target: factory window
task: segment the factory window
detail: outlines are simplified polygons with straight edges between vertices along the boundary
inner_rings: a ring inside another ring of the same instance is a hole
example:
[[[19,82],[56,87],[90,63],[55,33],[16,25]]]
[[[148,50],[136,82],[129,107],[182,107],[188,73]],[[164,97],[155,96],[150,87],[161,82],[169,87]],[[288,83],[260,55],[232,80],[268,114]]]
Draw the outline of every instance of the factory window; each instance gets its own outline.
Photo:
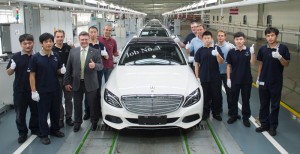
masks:
[[[247,15],[244,15],[243,18],[243,24],[246,25],[247,25]]]
[[[213,21],[215,21],[215,16],[213,16]]]
[[[217,16],[217,21],[219,21],[219,16]]]
[[[272,25],[272,15],[268,15],[267,18],[267,27],[271,27]]]
[[[232,23],[232,16],[230,14],[229,19],[229,23]]]

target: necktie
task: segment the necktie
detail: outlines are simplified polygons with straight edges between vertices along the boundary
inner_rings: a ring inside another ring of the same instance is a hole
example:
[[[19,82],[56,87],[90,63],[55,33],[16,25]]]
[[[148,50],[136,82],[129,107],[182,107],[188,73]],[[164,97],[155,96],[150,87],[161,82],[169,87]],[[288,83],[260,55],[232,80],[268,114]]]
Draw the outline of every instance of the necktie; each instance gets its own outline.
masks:
[[[84,70],[85,60],[85,56],[86,50],[83,48],[81,51],[81,58],[80,56],[81,62],[81,79],[84,79]]]

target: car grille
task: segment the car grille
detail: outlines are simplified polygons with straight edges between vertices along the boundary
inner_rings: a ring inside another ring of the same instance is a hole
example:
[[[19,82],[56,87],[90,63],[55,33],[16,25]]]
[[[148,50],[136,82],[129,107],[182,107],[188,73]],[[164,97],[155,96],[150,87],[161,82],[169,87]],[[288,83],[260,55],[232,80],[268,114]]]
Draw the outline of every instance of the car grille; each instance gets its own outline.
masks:
[[[139,114],[144,115],[160,115],[176,111],[181,105],[183,101],[184,97],[181,95],[125,95],[121,97],[121,101],[123,105],[128,111]]]

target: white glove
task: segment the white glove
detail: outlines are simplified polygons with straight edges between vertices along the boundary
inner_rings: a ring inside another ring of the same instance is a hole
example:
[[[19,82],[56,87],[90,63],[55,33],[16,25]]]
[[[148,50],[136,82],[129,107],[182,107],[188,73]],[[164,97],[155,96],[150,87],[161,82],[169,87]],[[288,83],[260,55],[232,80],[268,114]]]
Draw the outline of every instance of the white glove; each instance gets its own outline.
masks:
[[[33,92],[32,93],[32,97],[31,95],[32,99],[32,100],[36,101],[37,103],[40,99],[39,95],[37,91]]]
[[[217,48],[216,46],[214,50],[212,50],[212,55],[214,56],[218,56],[219,54],[217,50]]]
[[[201,84],[200,78],[197,78],[197,81]]]
[[[231,87],[231,79],[227,79],[227,85],[230,89]]]
[[[259,86],[259,76],[256,81],[256,85]]]
[[[252,44],[252,46],[250,48],[250,53],[253,54],[254,54],[255,50],[254,52],[254,44]]]
[[[194,57],[193,56],[189,56],[188,58],[188,62],[191,63],[195,62],[194,61]]]
[[[108,56],[108,54],[105,47],[104,46],[104,50],[101,50],[101,55],[104,56]]]
[[[180,40],[177,36],[177,34],[175,38],[174,37],[174,42],[177,43],[181,42],[180,41]]]
[[[185,47],[185,49],[189,49],[190,47],[190,43],[188,42]]]
[[[68,39],[67,43],[69,46],[73,46],[73,42],[69,40]]]
[[[277,47],[276,52],[272,52],[272,56],[273,58],[277,58],[279,61],[282,57],[279,52],[279,47],[278,49]]]
[[[61,74],[65,74],[66,73],[66,69],[64,63],[62,67],[60,70]]]
[[[229,50],[233,49],[234,47],[234,45],[228,42],[227,45],[226,45]]]
[[[11,60],[10,69],[14,70],[16,68],[16,64],[12,58]]]

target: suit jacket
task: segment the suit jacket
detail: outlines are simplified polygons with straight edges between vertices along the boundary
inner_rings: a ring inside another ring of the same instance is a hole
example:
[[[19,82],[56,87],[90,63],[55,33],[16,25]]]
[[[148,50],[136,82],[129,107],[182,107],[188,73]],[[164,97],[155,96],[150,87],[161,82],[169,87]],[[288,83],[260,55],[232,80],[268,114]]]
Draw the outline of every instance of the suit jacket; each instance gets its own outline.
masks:
[[[85,87],[88,92],[96,90],[99,88],[98,78],[97,71],[103,70],[103,66],[100,53],[99,51],[93,48],[89,47],[86,57],[84,68],[84,81]],[[72,89],[73,91],[77,91],[79,90],[81,75],[81,59],[80,61],[81,50],[80,52],[81,47],[77,47],[70,50],[66,68],[66,72],[64,76],[64,85],[72,85]],[[90,70],[89,66],[90,60],[91,59],[93,60],[95,64],[95,68]]]

